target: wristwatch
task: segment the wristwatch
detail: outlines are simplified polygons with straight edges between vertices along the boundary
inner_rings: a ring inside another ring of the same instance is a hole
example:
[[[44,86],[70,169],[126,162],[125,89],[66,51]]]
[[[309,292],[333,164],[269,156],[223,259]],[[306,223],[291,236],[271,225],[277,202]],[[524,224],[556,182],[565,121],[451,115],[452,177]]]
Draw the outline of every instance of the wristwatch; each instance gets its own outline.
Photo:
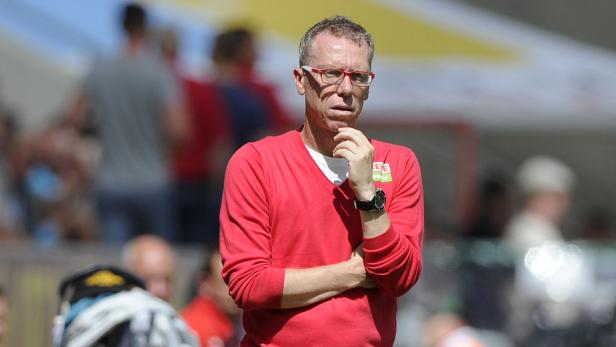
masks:
[[[376,188],[375,194],[371,200],[367,201],[362,201],[355,199],[355,207],[360,210],[369,211],[378,210],[376,211],[381,211],[384,209],[386,201],[386,196],[383,190]]]

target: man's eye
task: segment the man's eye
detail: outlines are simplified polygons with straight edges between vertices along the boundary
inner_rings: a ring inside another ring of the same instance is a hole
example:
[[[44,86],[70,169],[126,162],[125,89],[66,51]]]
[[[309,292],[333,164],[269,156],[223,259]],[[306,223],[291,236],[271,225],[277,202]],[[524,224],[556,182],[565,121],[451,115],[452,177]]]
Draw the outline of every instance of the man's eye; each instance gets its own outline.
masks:
[[[364,73],[353,73],[352,75],[351,73],[351,78],[353,81],[365,83],[366,82],[369,80],[369,75]]]
[[[328,78],[339,78],[342,74],[342,72],[337,70],[327,70],[322,73]]]

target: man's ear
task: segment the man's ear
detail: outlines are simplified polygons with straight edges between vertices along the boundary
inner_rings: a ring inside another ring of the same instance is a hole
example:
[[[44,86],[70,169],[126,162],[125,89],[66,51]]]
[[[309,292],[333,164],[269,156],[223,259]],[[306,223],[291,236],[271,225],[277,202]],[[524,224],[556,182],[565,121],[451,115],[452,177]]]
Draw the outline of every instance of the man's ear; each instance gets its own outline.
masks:
[[[300,96],[305,94],[304,81],[306,76],[305,76],[304,72],[305,71],[300,68],[294,68],[293,72],[293,76],[297,92]]]

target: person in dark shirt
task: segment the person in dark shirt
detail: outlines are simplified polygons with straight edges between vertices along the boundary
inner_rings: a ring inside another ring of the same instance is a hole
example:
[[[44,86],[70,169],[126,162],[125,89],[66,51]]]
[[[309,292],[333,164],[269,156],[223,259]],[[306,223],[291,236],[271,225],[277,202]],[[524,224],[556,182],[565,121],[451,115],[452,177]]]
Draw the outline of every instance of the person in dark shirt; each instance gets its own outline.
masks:
[[[215,86],[220,90],[228,112],[230,129],[233,149],[241,147],[244,143],[258,139],[264,135],[274,133],[288,128],[290,122],[277,97],[274,86],[261,80],[255,71],[255,65],[257,61],[257,47],[255,35],[250,29],[240,27],[221,32],[214,40],[212,57],[216,70]]]

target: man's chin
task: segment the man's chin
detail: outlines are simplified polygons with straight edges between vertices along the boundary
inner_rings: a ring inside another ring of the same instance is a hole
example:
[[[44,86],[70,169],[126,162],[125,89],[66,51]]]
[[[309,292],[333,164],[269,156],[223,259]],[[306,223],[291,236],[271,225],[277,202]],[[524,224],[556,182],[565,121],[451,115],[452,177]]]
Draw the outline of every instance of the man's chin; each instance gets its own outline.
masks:
[[[351,112],[336,112],[328,115],[327,120],[333,123],[344,124],[354,124],[357,120],[357,116],[355,113]]]
[[[328,126],[328,130],[329,128],[332,132],[336,133],[338,132],[340,128],[350,127],[351,128],[355,128],[355,122],[345,122],[338,121],[334,122],[330,122]]]

